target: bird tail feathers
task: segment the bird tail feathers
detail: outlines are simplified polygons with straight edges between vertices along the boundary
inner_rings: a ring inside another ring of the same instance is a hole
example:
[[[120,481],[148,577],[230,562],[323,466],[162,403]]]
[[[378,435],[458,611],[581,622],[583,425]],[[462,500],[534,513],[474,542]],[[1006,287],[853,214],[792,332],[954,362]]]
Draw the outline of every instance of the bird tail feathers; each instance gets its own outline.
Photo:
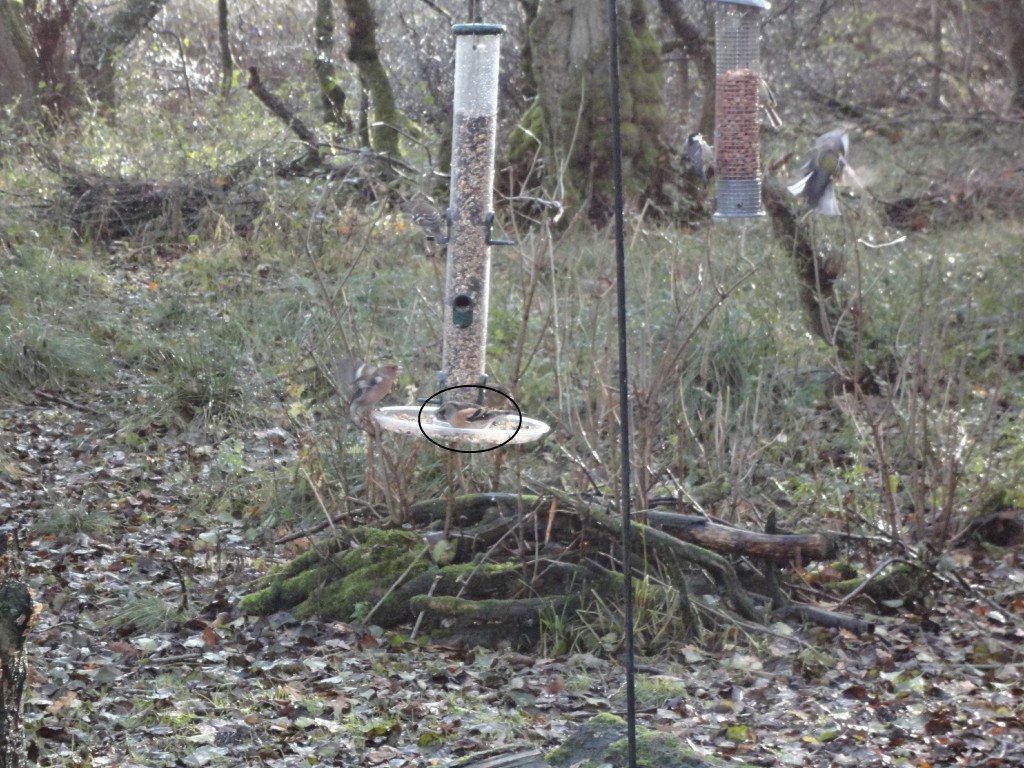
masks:
[[[816,205],[816,209],[821,215],[838,216],[840,212],[834,187],[831,183],[825,189]]]

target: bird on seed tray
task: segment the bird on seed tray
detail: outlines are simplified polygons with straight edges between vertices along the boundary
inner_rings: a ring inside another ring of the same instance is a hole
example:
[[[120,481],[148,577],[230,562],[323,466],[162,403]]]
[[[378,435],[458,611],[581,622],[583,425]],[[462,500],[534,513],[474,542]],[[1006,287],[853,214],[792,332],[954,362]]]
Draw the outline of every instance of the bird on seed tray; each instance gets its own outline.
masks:
[[[491,427],[494,423],[504,419],[518,420],[520,416],[516,413],[497,410],[474,404],[456,401],[450,401],[441,405],[436,412],[436,418],[460,429],[485,429]]]
[[[390,364],[379,367],[369,364],[362,364],[358,370],[353,385],[353,392],[350,403],[350,414],[355,421],[361,421],[389,394],[401,369],[400,365]]]
[[[840,180],[846,167],[846,158],[849,148],[849,140],[847,131],[841,127],[822,135],[817,138],[805,163],[800,170],[801,178],[789,185],[788,190],[793,196],[804,196],[809,210],[814,210],[824,215],[834,216],[840,213],[836,197],[834,185]]]

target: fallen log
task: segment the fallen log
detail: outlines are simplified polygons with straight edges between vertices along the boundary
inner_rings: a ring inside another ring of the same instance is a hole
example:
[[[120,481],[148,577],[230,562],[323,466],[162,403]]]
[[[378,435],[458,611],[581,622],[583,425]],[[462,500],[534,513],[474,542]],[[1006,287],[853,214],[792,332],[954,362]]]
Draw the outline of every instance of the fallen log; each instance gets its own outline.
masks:
[[[704,516],[683,514],[664,511],[644,511],[636,514],[641,518],[646,518],[648,524],[670,533],[674,536],[722,554],[753,557],[779,562],[806,562],[810,560],[826,560],[834,556],[838,550],[838,538],[827,532],[808,534],[772,534],[735,528],[714,522]]]
[[[790,619],[795,618],[822,626],[843,629],[857,635],[861,636],[873,633],[875,628],[874,624],[852,616],[800,603],[788,603],[781,608],[773,612],[772,617],[777,620]]]

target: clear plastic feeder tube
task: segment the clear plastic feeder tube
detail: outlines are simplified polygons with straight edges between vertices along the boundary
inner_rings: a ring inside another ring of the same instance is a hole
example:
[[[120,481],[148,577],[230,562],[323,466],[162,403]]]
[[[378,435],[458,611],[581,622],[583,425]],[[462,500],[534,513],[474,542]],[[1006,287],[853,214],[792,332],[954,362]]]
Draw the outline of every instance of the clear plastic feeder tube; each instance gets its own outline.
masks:
[[[504,26],[492,24],[460,24],[453,27],[456,43],[455,54],[454,104],[450,200],[451,227],[447,261],[442,372],[443,386],[479,385],[484,382],[488,311],[490,252],[488,241],[488,214],[492,213],[500,41]]]
[[[760,80],[760,57],[759,42],[761,15],[770,5],[762,0],[719,0],[716,6],[715,32],[716,36],[715,169],[717,197],[716,217],[761,217],[761,171],[758,104]]]

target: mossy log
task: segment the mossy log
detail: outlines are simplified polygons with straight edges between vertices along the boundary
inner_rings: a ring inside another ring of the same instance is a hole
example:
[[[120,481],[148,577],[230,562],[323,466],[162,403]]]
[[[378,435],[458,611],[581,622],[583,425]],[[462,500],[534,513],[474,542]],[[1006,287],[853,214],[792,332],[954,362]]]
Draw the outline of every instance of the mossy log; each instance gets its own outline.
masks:
[[[602,765],[623,768],[629,764],[627,748],[627,724],[621,717],[605,713],[596,716],[581,726],[563,745],[552,751],[546,756],[548,764],[555,766]],[[676,768],[710,768],[714,765],[724,765],[721,761],[710,762],[705,758],[686,748],[683,741],[674,734],[638,727],[636,731],[636,765],[648,768],[656,766],[672,766]]]
[[[831,583],[827,586],[836,592],[848,594],[856,591],[865,595],[880,604],[902,601],[908,603],[919,603],[927,601],[932,580],[932,573],[918,563],[896,561],[893,567],[871,579],[861,577]]]
[[[481,494],[416,504],[410,516],[424,531],[339,528],[336,535],[288,563],[274,569],[240,605],[250,615],[290,611],[298,616],[369,621],[387,628],[414,621],[427,629],[456,626],[466,642],[534,642],[544,616],[572,617],[590,601],[616,605],[622,592],[622,574],[596,563],[595,553],[613,554],[620,551],[620,518],[600,504],[564,495],[552,488],[552,495]],[[691,516],[647,511],[647,520],[670,529],[665,531],[637,519],[631,526],[636,555],[666,564],[671,587],[645,585],[646,589],[674,590],[678,616],[692,623],[694,614],[686,596],[696,590],[690,581],[695,570],[712,578],[713,588],[723,593],[741,617],[762,622],[770,617],[763,597],[748,592],[729,557],[743,555],[770,562],[803,562],[829,554],[835,542],[822,536],[751,534]],[[702,545],[721,546],[726,555]],[[683,541],[675,532],[701,542]],[[704,578],[700,592],[710,585]]]
[[[386,626],[408,619],[407,596],[393,588],[403,575],[406,581],[432,572],[433,565],[426,555],[426,547],[415,534],[404,531],[386,531],[369,527],[341,531],[340,535],[323,543],[268,574],[261,589],[244,597],[240,605],[246,613],[264,615],[280,611],[291,611],[299,617],[319,616],[349,621],[376,606],[376,621]]]

